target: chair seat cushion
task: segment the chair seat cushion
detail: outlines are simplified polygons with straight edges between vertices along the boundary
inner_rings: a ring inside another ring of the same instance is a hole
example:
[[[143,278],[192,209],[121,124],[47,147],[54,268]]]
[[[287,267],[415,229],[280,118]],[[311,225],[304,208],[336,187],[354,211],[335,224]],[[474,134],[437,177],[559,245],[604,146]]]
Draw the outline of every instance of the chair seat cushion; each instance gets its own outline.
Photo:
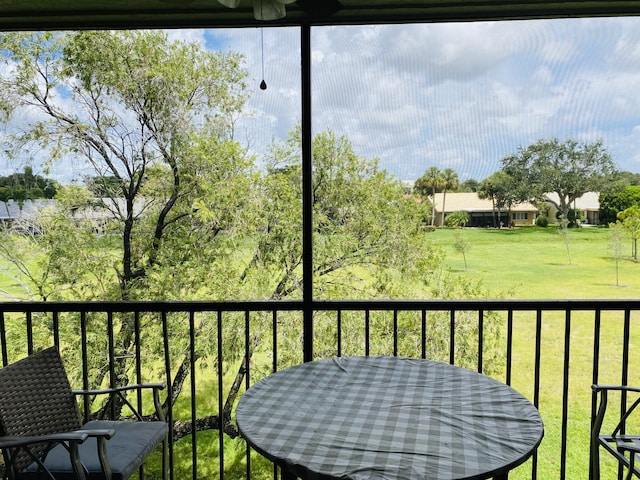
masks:
[[[168,425],[164,422],[157,421],[151,422],[135,422],[99,420],[87,422],[82,428],[87,430],[106,429],[113,429],[116,433],[112,438],[106,441],[106,450],[113,474],[113,480],[126,480],[137,470],[149,453],[165,439],[168,432]],[[46,458],[45,465],[54,475],[57,480],[73,480],[74,476],[67,451],[63,446],[59,445],[50,451]],[[89,472],[88,479],[103,479],[102,472],[97,452],[97,442],[95,438],[89,438],[79,446],[80,459]],[[30,480],[38,478],[37,467],[34,463],[28,469],[31,474],[27,474],[23,477]]]

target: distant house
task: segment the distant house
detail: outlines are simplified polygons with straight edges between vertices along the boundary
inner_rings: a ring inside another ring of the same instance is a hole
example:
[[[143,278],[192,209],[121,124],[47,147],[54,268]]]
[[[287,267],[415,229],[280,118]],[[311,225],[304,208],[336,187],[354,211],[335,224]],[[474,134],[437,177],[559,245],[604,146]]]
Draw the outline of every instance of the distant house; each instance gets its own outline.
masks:
[[[48,199],[37,199],[35,200],[26,200],[20,204],[13,200],[9,200],[6,202],[0,202],[0,223],[8,224],[20,219],[33,217],[39,212],[46,208],[51,207],[55,205],[55,201]]]
[[[444,199],[444,211],[445,217],[453,212],[464,211],[469,214],[469,221],[468,226],[481,227],[502,226],[506,227],[511,226],[528,226],[535,225],[535,220],[538,214],[538,209],[532,204],[528,202],[523,202],[513,206],[510,211],[506,210],[501,210],[499,216],[497,212],[494,212],[493,204],[490,199],[481,199],[476,192],[464,193],[459,193],[451,192],[446,194],[446,199],[442,193],[436,193],[434,199],[436,215],[435,224],[441,227],[442,223],[443,201]]]
[[[580,212],[582,219],[586,224],[595,225],[600,225],[599,214],[600,207],[599,200],[599,192],[587,192],[570,204],[570,208]],[[557,220],[559,198],[556,193],[548,193],[545,195],[551,208],[549,212],[549,219],[550,223],[555,223]]]
[[[71,208],[70,213],[77,222],[91,224],[96,232],[103,232],[105,224],[110,220],[124,216],[126,209],[126,201],[122,198],[95,198],[90,203]],[[58,207],[57,201],[48,199],[25,200],[21,206],[17,201],[0,202],[0,224],[8,225],[19,221],[26,225],[31,221],[35,221],[39,215],[46,211],[55,211]],[[143,213],[142,202],[138,202],[134,209],[134,214],[137,216]]]

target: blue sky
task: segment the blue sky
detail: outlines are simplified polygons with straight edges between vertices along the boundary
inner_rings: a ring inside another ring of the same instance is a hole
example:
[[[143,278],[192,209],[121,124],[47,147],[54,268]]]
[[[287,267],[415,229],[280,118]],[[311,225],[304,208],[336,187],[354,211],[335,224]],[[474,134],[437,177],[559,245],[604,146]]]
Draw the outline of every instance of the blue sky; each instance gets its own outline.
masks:
[[[524,21],[313,28],[312,33],[313,67],[313,118],[315,131],[330,128],[349,137],[359,155],[379,158],[381,166],[402,180],[417,179],[430,165],[457,170],[461,178],[483,178],[500,168],[500,159],[539,139],[555,137],[591,141],[601,139],[620,169],[640,172],[640,18],[595,18]],[[258,89],[261,74],[259,30],[201,31],[206,45],[237,50],[245,54],[255,90],[250,103],[256,114],[243,123],[257,149],[272,138],[283,138],[300,116],[299,35],[298,29],[264,29],[265,75],[269,88],[264,93]]]
[[[379,158],[381,167],[402,180],[414,180],[432,165],[456,170],[462,179],[482,179],[500,168],[500,159],[539,139],[555,137],[590,141],[601,139],[619,168],[640,173],[640,19],[634,17],[405,25],[390,25],[312,28],[313,122],[315,132],[329,128],[337,133],[347,135],[359,155]],[[300,34],[297,28],[264,28],[264,69],[268,90],[258,89],[262,77],[260,29],[200,30],[170,30],[171,38],[201,42],[205,48],[237,51],[244,54],[250,75],[251,94],[246,114],[237,125],[237,138],[260,156],[272,139],[284,139],[300,118]],[[66,182],[80,171],[78,165],[65,164],[53,171],[51,175]],[[0,175],[23,167],[0,162]]]

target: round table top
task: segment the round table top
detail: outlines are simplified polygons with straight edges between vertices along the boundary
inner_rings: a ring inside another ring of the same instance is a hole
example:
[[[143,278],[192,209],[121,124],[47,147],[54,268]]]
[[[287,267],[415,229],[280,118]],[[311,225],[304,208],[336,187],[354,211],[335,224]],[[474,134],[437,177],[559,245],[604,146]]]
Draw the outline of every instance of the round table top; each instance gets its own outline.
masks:
[[[256,383],[241,397],[236,415],[240,433],[254,449],[292,474],[305,479],[412,479],[484,479],[503,474],[527,460],[543,438],[543,424],[538,411],[527,399],[510,387],[490,377],[462,368],[428,360],[388,357],[341,357],[306,363],[277,372]]]

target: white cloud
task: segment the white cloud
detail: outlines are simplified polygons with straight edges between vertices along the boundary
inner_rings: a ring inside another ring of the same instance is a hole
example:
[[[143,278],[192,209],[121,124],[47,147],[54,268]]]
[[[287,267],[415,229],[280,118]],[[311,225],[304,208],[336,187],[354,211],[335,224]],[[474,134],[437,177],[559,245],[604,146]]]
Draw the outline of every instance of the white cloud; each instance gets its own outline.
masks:
[[[455,168],[462,178],[483,178],[499,168],[501,158],[538,139],[553,136],[583,140],[602,139],[621,168],[640,172],[640,96],[640,18],[594,18],[574,19],[407,25],[324,27],[312,28],[312,105],[314,131],[332,128],[338,135],[347,134],[358,154],[380,158],[382,167],[403,179],[414,179],[431,165]],[[251,93],[247,116],[238,125],[237,138],[259,154],[273,138],[284,140],[301,116],[300,31],[296,28],[266,28],[262,29],[194,30],[173,30],[167,33],[173,40],[196,41],[209,48],[240,52],[245,56]],[[258,88],[263,72],[268,88],[264,92]]]

